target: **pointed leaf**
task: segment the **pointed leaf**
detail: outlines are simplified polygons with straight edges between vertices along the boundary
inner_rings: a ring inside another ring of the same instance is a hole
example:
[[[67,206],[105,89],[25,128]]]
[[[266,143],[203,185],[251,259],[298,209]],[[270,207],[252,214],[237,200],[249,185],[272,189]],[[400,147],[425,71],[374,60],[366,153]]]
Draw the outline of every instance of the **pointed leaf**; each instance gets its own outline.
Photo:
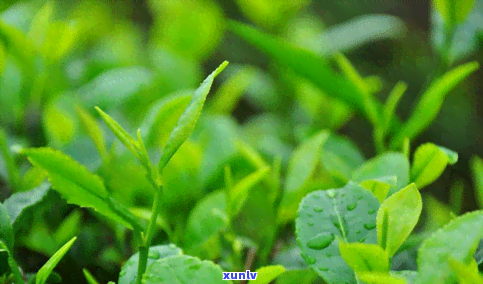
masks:
[[[273,281],[280,275],[286,271],[284,267],[281,265],[270,265],[272,266],[267,266],[259,268],[256,272],[257,272],[257,276],[255,281],[254,279],[248,283],[255,284],[268,284]]]
[[[15,163],[15,161],[7,143],[7,138],[4,130],[0,127],[0,159],[2,156],[5,162],[8,174],[8,177],[11,189],[15,191],[19,191],[21,186],[21,182],[20,182],[18,169]]]
[[[460,284],[483,284],[483,278],[478,272],[478,268],[475,269],[477,270],[471,269],[470,265],[466,265],[460,262],[450,258],[449,263],[452,269],[457,276]]]
[[[178,256],[183,254],[182,250],[174,245],[172,244],[167,245],[153,246],[149,248],[147,263],[147,268],[156,261],[162,259],[172,256]],[[124,264],[119,275],[118,284],[136,284],[137,271],[139,263],[139,251],[130,257],[128,261]]]
[[[407,88],[407,84],[401,81],[399,81],[394,87],[391,91],[385,103],[384,107],[383,112],[384,130],[386,131],[389,129],[390,123],[394,116],[395,116],[395,112],[398,104],[400,100],[405,92]]]
[[[323,144],[328,138],[330,134],[326,131],[321,131],[321,132],[304,141],[293,153],[289,162],[287,177],[285,181],[285,186],[279,211],[278,218],[278,223],[285,223],[295,218],[298,205],[304,196],[308,193],[306,190],[306,186],[315,170],[318,163]]]
[[[359,276],[362,281],[367,284],[406,284],[408,283],[404,278],[396,276],[393,276],[387,273],[369,272],[365,272],[367,273],[361,273]]]
[[[386,253],[379,245],[373,244],[350,243],[340,242],[339,245],[340,254],[345,261],[358,275],[362,272],[388,272],[390,267],[389,266],[389,261],[388,257]]]
[[[420,214],[422,210],[422,200],[418,189],[414,184],[410,184],[385,200],[378,211],[377,218],[377,226],[378,242],[387,253],[389,257],[393,256],[394,254],[410,234],[418,222]]]
[[[179,119],[176,126],[171,133],[167,143],[164,147],[162,155],[159,162],[158,170],[161,174],[162,170],[184,141],[190,136],[201,113],[204,103],[209,92],[214,79],[229,63],[225,61],[202,82],[201,86],[196,91],[190,103]]]
[[[419,273],[416,284],[431,283],[454,283],[456,277],[449,264],[449,259],[452,258],[456,261],[468,263],[472,257],[478,243],[483,237],[483,231],[475,228],[481,228],[483,225],[483,211],[475,211],[463,215],[451,221],[446,225],[424,241],[420,247],[417,260]]]
[[[38,272],[36,276],[36,284],[44,284],[55,267],[60,261],[70,248],[73,244],[77,238],[78,237],[75,237],[72,239],[60,248],[47,262]]]
[[[4,243],[9,252],[13,252],[14,244],[14,235],[13,228],[11,224],[11,219],[10,219],[7,207],[4,204],[0,203],[0,241]]]
[[[381,204],[382,204],[386,197],[388,192],[391,187],[396,187],[397,185],[397,176],[390,176],[388,177],[383,177],[371,180],[366,180],[360,183],[362,187],[363,187],[372,192],[378,199]]]
[[[71,158],[60,152],[49,148],[31,148],[24,151],[30,162],[34,165],[42,168],[48,172],[49,177],[52,187],[66,198],[68,202],[85,207],[92,207],[100,213],[110,218],[131,229],[135,226],[140,228],[140,226],[132,215],[130,215],[118,204],[114,204],[109,198],[105,187],[101,179],[96,175],[91,173],[84,167]]]
[[[425,143],[418,147],[415,152],[413,163],[411,170],[411,180],[417,184],[418,188],[422,188],[434,182],[442,173],[448,164],[454,164],[458,158],[458,154],[450,150],[431,143]]]
[[[472,177],[475,189],[476,201],[479,207],[479,208],[483,208],[483,161],[480,157],[476,156],[473,156],[470,162],[470,166],[472,174]]]
[[[476,0],[462,0],[458,1],[448,0],[434,0],[435,6],[439,11],[442,15],[446,22],[450,23],[454,17],[455,24],[463,23],[473,8]]]
[[[187,284],[196,283],[203,283],[218,284],[231,283],[231,281],[226,281],[222,280],[223,272],[219,266],[210,261],[205,260],[203,261],[197,258],[184,255],[179,256],[173,256],[155,261],[155,262],[148,267],[143,277],[143,283],[148,284],[157,284],[163,281],[167,283]]]
[[[99,284],[99,283],[95,278],[87,269],[83,269],[83,272],[86,279],[88,283],[89,284]]]
[[[256,171],[245,177],[238,182],[231,188],[230,193],[231,207],[230,212],[230,216],[233,217],[237,215],[244,205],[250,191],[252,187],[259,183],[267,174],[270,171],[270,167],[265,167]]]
[[[457,67],[449,71],[439,78],[432,82],[426,91],[422,95],[411,115],[403,127],[395,137],[390,141],[391,148],[396,148],[402,144],[404,138],[407,137],[412,140],[414,138],[426,129],[437,116],[447,94],[452,91],[455,87],[479,68],[479,62],[471,62]]]
[[[345,187],[338,189],[333,189],[325,191],[316,191],[309,194],[303,199],[300,205],[296,222],[297,242],[302,251],[302,256],[310,267],[315,271],[328,283],[356,283],[356,279],[353,271],[340,256],[338,236],[345,242],[377,243],[376,229],[376,213],[379,207],[379,202],[370,192],[353,182],[349,182]]]
[[[79,117],[81,124],[89,137],[93,142],[96,147],[102,158],[107,157],[107,153],[104,142],[104,135],[102,130],[96,120],[92,117],[90,113],[80,106],[76,106],[76,110]]]

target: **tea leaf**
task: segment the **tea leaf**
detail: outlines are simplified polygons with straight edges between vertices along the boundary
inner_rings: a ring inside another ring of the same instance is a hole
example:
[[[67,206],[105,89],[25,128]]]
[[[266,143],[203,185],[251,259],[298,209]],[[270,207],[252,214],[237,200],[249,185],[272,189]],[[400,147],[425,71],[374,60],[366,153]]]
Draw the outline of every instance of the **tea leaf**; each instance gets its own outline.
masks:
[[[22,183],[25,191],[26,190],[27,191],[39,186],[47,179],[47,172],[41,168],[33,166],[24,174]]]
[[[14,258],[13,257],[12,253],[2,239],[0,239],[0,252],[2,252],[7,255],[7,261],[10,268],[13,273],[13,277],[15,282],[20,283],[24,283],[22,276],[22,275],[16,262]],[[2,237],[1,234],[2,232],[0,231],[0,238]],[[0,225],[0,229],[1,231],[1,223]],[[0,208],[1,208],[1,202],[0,204]],[[0,211],[0,216],[2,214]],[[0,221],[4,221],[2,220],[0,220]]]
[[[230,190],[230,207],[229,211],[230,213],[230,217],[236,216],[242,208],[247,198],[251,188],[262,180],[267,174],[270,170],[270,167],[265,167],[256,171],[245,177],[236,183]]]
[[[479,207],[479,208],[483,208],[483,161],[480,157],[476,156],[473,156],[470,162],[470,166],[472,174],[472,178],[474,183],[475,189],[476,200]]]
[[[92,207],[100,213],[131,229],[134,227],[141,228],[136,220],[123,209],[121,205],[113,203],[108,196],[106,189],[102,181],[98,176],[91,173],[84,167],[71,158],[60,152],[49,148],[31,148],[24,151],[30,162],[34,165],[42,168],[48,172],[49,178],[53,188],[65,197],[69,203],[71,203],[86,207]]]
[[[378,156],[377,156],[367,161],[353,172],[351,180],[358,182],[362,182],[366,180],[373,180],[389,176],[397,176],[397,186],[390,189],[388,195],[390,196],[408,184],[409,180],[409,161],[404,155],[400,153],[389,152]]]
[[[390,123],[395,115],[395,111],[400,100],[405,92],[407,88],[407,84],[401,81],[399,81],[394,87],[391,91],[388,97],[384,106],[383,112],[384,130],[385,131],[389,130]]]
[[[475,4],[475,0],[464,0],[460,1],[448,0],[434,0],[435,6],[440,13],[448,24],[459,24],[464,22],[469,14],[472,10]]]
[[[310,178],[314,172],[319,161],[319,157],[321,152],[323,143],[328,139],[329,135],[328,131],[321,131],[321,132],[304,141],[293,153],[290,159],[289,163],[287,176],[285,182],[285,186],[278,215],[278,223],[285,223],[293,219],[296,215],[298,205],[302,199],[307,194],[306,190],[306,186]]]
[[[249,283],[256,284],[268,284],[276,279],[279,275],[283,274],[286,270],[282,265],[270,265],[272,266],[267,266],[257,269],[257,275],[256,280],[249,281],[251,282]]]
[[[31,40],[33,44],[37,46],[38,50],[41,50],[42,44],[45,42],[46,32],[49,27],[52,17],[54,13],[54,2],[48,1],[36,14],[30,26],[27,36]]]
[[[477,246],[479,240],[483,238],[483,231],[474,228],[480,228],[483,224],[483,211],[475,211],[463,215],[451,221],[442,228],[437,231],[430,237],[424,240],[420,247],[417,260],[419,273],[416,284],[431,283],[451,283],[447,281],[455,277],[454,273],[450,268],[449,259],[452,258],[456,261],[463,262],[467,262],[472,256]]]
[[[388,272],[390,267],[389,266],[389,260],[387,255],[385,251],[378,245],[374,244],[370,244],[350,243],[340,242],[339,245],[340,254],[345,261],[358,275],[362,272]]]
[[[143,283],[148,284],[157,284],[163,281],[169,283],[189,284],[192,283],[211,283],[215,284],[232,283],[231,281],[226,281],[222,280],[223,272],[219,266],[210,261],[205,260],[203,261],[194,257],[183,255],[179,255],[157,260],[147,268],[146,272],[143,277]]]
[[[360,273],[359,278],[367,284],[408,284],[408,283],[404,278],[390,275],[391,274],[376,272],[368,272],[364,273]]]
[[[422,200],[418,188],[413,184],[411,184],[397,192],[385,200],[382,204],[377,215],[377,226],[378,242],[387,253],[389,257],[392,257],[410,234],[418,222],[422,209]]]
[[[44,284],[55,267],[60,261],[70,248],[73,244],[77,238],[78,237],[75,237],[61,247],[47,262],[44,266],[41,267],[36,276],[36,284]]]
[[[414,138],[426,129],[437,116],[447,94],[452,91],[455,87],[479,68],[479,62],[471,62],[457,67],[447,72],[439,78],[433,81],[421,97],[413,111],[410,117],[396,136],[393,137],[390,144],[393,149],[400,146],[405,136],[412,140]]]
[[[172,244],[167,245],[153,246],[149,248],[147,263],[148,268],[156,261],[162,259],[172,256],[178,256],[183,254],[182,250],[174,245]],[[136,282],[137,272],[139,260],[139,251],[130,257],[128,261],[124,264],[119,275],[118,284],[135,284]]]
[[[95,108],[98,112],[103,120],[116,137],[137,157],[139,158],[139,152],[138,154],[139,146],[136,140],[123,129],[115,120],[105,113],[100,109],[100,108],[96,107]]]
[[[413,164],[411,170],[411,180],[415,182],[418,188],[422,188],[430,184],[440,176],[448,164],[454,164],[458,159],[458,154],[450,150],[431,143],[425,143],[417,148],[414,157]]]
[[[204,256],[204,258],[213,259],[217,258],[221,252],[221,245],[219,237],[219,232],[223,231],[228,225],[228,216],[226,213],[226,198],[224,190],[218,190],[206,196],[196,204],[195,208],[191,212],[188,219],[185,231],[184,241],[184,245],[187,249],[185,250],[190,254]]]
[[[378,199],[381,204],[383,203],[391,187],[396,187],[397,185],[397,177],[395,176],[391,176],[387,177],[383,177],[376,179],[370,180],[366,180],[360,183],[360,185],[373,193]]]
[[[87,133],[91,140],[93,141],[96,148],[103,159],[107,158],[108,155],[105,147],[104,140],[104,135],[102,130],[99,126],[96,120],[83,108],[79,106],[76,106],[76,110],[79,117],[82,125],[84,129]]]
[[[11,220],[9,216],[8,209],[4,204],[0,203],[0,241],[4,243],[6,247],[6,248],[9,252],[13,252],[14,244],[14,235],[13,228],[11,224]]]
[[[88,283],[89,284],[99,284],[99,283],[95,278],[88,270],[84,268],[83,271],[85,277]]]
[[[176,126],[171,133],[167,143],[164,147],[162,155],[159,162],[158,170],[161,176],[163,169],[181,145],[190,135],[201,113],[205,101],[214,79],[229,63],[225,61],[202,82],[201,86],[196,91],[190,103],[179,119]]]
[[[21,190],[21,182],[19,177],[19,173],[13,156],[11,152],[7,143],[7,138],[5,133],[3,129],[1,127],[0,129],[0,152],[1,156],[5,161],[7,169],[9,181],[11,186],[12,190],[17,191]]]
[[[7,210],[10,217],[11,226],[15,226],[15,222],[22,213],[23,212],[42,200],[46,196],[48,191],[50,188],[50,183],[43,183],[38,187],[34,189],[24,192],[15,193],[6,200],[5,199],[4,205]]]
[[[184,92],[179,92],[161,99],[152,106],[142,123],[140,128],[142,133],[147,139],[147,143],[148,145],[165,143],[168,138],[169,130],[173,129],[177,121],[191,100],[192,96],[190,91],[182,91]]]
[[[457,276],[460,284],[483,284],[483,277],[479,274],[478,269],[476,266],[476,270],[472,269],[471,268],[471,267],[459,261],[455,261],[455,260],[450,258],[449,263],[452,269]]]
[[[301,249],[303,258],[311,268],[315,271],[328,283],[356,283],[356,279],[353,271],[340,256],[339,249],[339,241],[336,236],[340,237],[345,242],[377,243],[376,229],[376,213],[379,207],[379,202],[370,192],[353,182],[349,182],[345,187],[339,189],[321,190],[310,193],[300,203],[298,214],[296,221],[297,243]]]

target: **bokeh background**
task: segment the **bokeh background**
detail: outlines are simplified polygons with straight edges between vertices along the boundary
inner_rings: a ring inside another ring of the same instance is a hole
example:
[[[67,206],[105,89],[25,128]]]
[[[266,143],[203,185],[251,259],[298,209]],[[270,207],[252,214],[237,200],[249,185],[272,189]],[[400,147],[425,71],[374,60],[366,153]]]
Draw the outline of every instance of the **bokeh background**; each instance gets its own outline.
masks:
[[[326,58],[336,51],[343,51],[362,76],[374,79],[375,95],[382,103],[396,83],[402,79],[409,87],[397,110],[398,117],[407,118],[428,77],[437,65],[437,53],[441,44],[442,20],[427,1],[356,1],[264,0],[76,1],[72,0],[54,1],[54,9],[50,14],[42,10],[46,1],[0,1],[0,66],[3,71],[0,78],[0,125],[6,129],[12,142],[21,146],[50,146],[61,149],[92,169],[98,167],[99,159],[83,134],[72,108],[73,102],[80,97],[86,109],[97,105],[113,113],[123,126],[135,130],[156,101],[176,91],[196,88],[207,75],[226,59],[230,64],[215,82],[211,94],[215,93],[223,82],[237,72],[241,74],[230,90],[239,96],[230,109],[239,125],[257,124],[259,130],[282,137],[281,153],[289,153],[298,144],[296,122],[313,121],[315,112],[311,105],[315,99],[322,107],[324,116],[317,118],[320,124],[353,140],[368,160],[375,155],[371,124],[360,115],[356,115],[346,106],[330,98],[311,84],[296,78],[260,52],[227,30],[227,19],[244,22]],[[468,163],[473,155],[483,156],[482,114],[483,72],[481,68],[449,95],[433,125],[412,143],[413,147],[425,142],[432,142],[458,152],[460,159],[456,165],[449,167],[441,178],[426,189],[444,203],[448,201],[449,187],[458,180],[464,187],[464,211],[477,209]],[[478,0],[467,22],[458,30],[453,47],[454,65],[475,60],[483,63],[483,1]],[[114,280],[118,269],[115,260],[119,257],[114,250],[101,253],[103,266],[89,260],[87,255],[77,257],[75,267],[88,267],[101,281]],[[42,230],[38,230],[20,254],[25,266],[35,271],[49,258]],[[86,233],[84,244],[94,251],[114,240],[95,241],[96,234]],[[0,164],[0,201],[12,193],[6,185],[5,167]],[[72,258],[61,263],[60,270],[74,279],[83,276],[68,269]],[[11,40],[19,32],[27,37],[31,44]],[[53,224],[61,222],[65,215],[51,216]],[[134,202],[150,204],[141,198]],[[129,168],[123,168],[124,174],[130,174]]]

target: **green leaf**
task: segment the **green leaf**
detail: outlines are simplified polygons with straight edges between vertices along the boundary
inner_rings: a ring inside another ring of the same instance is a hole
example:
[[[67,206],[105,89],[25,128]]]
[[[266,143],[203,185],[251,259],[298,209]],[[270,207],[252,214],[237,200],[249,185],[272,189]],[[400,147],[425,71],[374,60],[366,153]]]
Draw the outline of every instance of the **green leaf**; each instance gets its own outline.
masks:
[[[277,223],[283,224],[295,218],[298,206],[303,197],[307,194],[307,184],[314,172],[318,163],[323,144],[328,138],[330,134],[326,131],[322,131],[315,135],[314,135],[302,143],[293,153],[290,159],[289,163],[287,176],[285,181],[284,190],[279,210]]]
[[[416,284],[431,283],[440,283],[444,284],[456,281],[454,273],[450,268],[449,259],[452,258],[456,261],[463,262],[467,264],[472,258],[478,243],[483,237],[483,231],[475,228],[481,228],[483,225],[483,211],[475,211],[463,215],[451,221],[446,225],[424,241],[420,247],[417,260],[419,273]]]
[[[391,91],[385,103],[383,111],[384,131],[390,130],[389,129],[390,123],[395,115],[395,111],[400,100],[405,92],[407,88],[407,84],[401,81],[399,81],[394,87]]]
[[[351,243],[340,242],[339,245],[340,254],[347,264],[358,274],[362,272],[388,272],[390,267],[389,266],[389,261],[388,256],[384,250],[380,246],[375,244],[371,244]]]
[[[147,268],[143,278],[143,283],[148,284],[157,284],[163,281],[169,283],[185,284],[198,283],[205,283],[216,284],[231,283],[231,281],[226,281],[222,280],[223,272],[219,266],[210,261],[205,260],[203,261],[194,257],[183,255],[178,256],[173,256],[163,259],[157,260]]]
[[[385,200],[379,209],[377,216],[377,225],[378,243],[387,253],[389,257],[392,257],[410,234],[418,222],[422,209],[422,200],[418,189],[414,184],[410,184]]]
[[[470,166],[473,180],[475,188],[476,201],[479,207],[479,208],[483,208],[483,161],[480,157],[476,156],[473,156],[470,161]]]
[[[47,172],[41,168],[33,166],[24,174],[22,183],[25,191],[26,190],[27,191],[40,186],[47,178]]]
[[[93,141],[96,148],[103,159],[107,158],[108,155],[105,147],[104,140],[104,135],[102,130],[97,122],[94,117],[92,117],[90,113],[80,106],[76,106],[76,110],[79,117],[81,123],[89,138]]]
[[[418,276],[418,272],[416,271],[404,270],[402,271],[390,271],[390,274],[394,276],[404,278],[408,284],[414,284]]]
[[[57,251],[38,272],[36,276],[36,284],[44,284],[55,267],[60,261],[70,248],[73,244],[77,238],[78,237],[74,237]]]
[[[149,248],[147,263],[147,268],[156,261],[162,259],[172,256],[178,256],[183,254],[182,250],[173,244],[166,245],[154,246]],[[137,272],[139,260],[139,252],[135,253],[129,259],[123,266],[119,275],[118,284],[132,284],[136,283]]]
[[[88,283],[89,284],[99,284],[99,283],[95,278],[88,270],[84,268],[83,271],[85,277]]]
[[[11,224],[11,219],[10,219],[7,207],[4,204],[0,203],[0,241],[4,243],[9,252],[13,252],[14,244],[14,233],[13,228]]]
[[[83,215],[82,210],[76,209],[65,218],[60,225],[56,231],[55,230],[54,238],[57,243],[64,243],[71,239],[72,237],[81,233],[82,223],[81,225]]]
[[[397,185],[397,176],[390,176],[388,177],[383,177],[371,180],[366,180],[360,183],[362,187],[363,187],[372,192],[377,198],[381,204],[383,203],[391,187],[396,187]]]
[[[291,284],[295,283],[302,284],[312,284],[318,277],[318,275],[313,271],[309,269],[295,269],[293,270],[288,270],[286,271],[277,278],[277,284]]]
[[[478,272],[478,268],[475,269],[477,270],[472,269],[469,265],[466,265],[460,262],[450,258],[449,263],[452,269],[457,276],[460,284],[483,284],[483,278]]]
[[[451,185],[450,190],[450,194],[449,201],[452,211],[457,215],[459,215],[461,211],[463,205],[464,197],[464,184],[462,180],[460,179],[456,179],[456,181]]]
[[[242,67],[233,75],[226,81],[224,83],[214,95],[212,99],[209,104],[208,109],[211,113],[218,114],[230,114],[236,106],[244,92],[251,83],[255,70],[251,67]]]
[[[5,199],[4,205],[7,210],[10,217],[11,226],[15,226],[15,222],[21,215],[25,211],[32,207],[39,202],[46,196],[51,184],[46,183],[45,182],[38,187],[29,191],[16,193],[11,196],[6,200]]]
[[[192,90],[187,91],[180,91],[166,97],[164,97],[154,104],[149,111],[143,121],[140,128],[143,136],[147,137],[147,144],[150,145],[154,144],[161,145],[167,141],[170,130],[174,128],[177,121],[183,112],[183,111],[188,105],[192,97]]]
[[[241,37],[260,50],[270,56],[283,66],[292,70],[298,75],[311,81],[328,94],[344,102],[370,118],[372,116],[366,110],[365,101],[366,97],[351,83],[334,72],[321,57],[309,51],[294,46],[282,41],[275,37],[261,32],[248,26],[234,21],[229,21],[229,29],[236,34]],[[375,100],[372,100],[378,114],[383,106]],[[401,123],[396,120],[397,124]]]
[[[11,189],[18,192],[21,188],[21,184],[18,169],[15,163],[15,161],[7,143],[7,139],[6,134],[2,128],[0,128],[0,152],[1,156],[5,161],[9,180]]]
[[[396,276],[393,276],[387,273],[369,272],[365,272],[367,273],[361,273],[359,276],[362,281],[367,284],[406,284],[408,283],[404,278]]]
[[[159,167],[158,169],[161,176],[163,169],[178,149],[189,136],[193,130],[202,110],[205,101],[215,77],[229,64],[225,61],[202,82],[201,86],[196,91],[190,103],[179,119],[176,126],[171,133],[167,143],[164,147],[162,155],[159,162]]]
[[[91,173],[84,167],[69,157],[58,151],[48,148],[31,148],[24,151],[30,162],[34,165],[42,168],[48,172],[50,182],[52,183],[52,187],[66,198],[68,202],[85,207],[91,207],[100,213],[131,229],[134,227],[140,228],[140,226],[133,216],[130,214],[118,204],[114,203],[108,196],[106,189],[101,179],[96,175]]]
[[[229,211],[232,218],[237,215],[243,207],[252,187],[259,183],[267,174],[271,169],[268,167],[264,167],[250,174],[239,181],[230,189],[230,195],[229,193],[230,203],[229,201],[230,207]]]
[[[433,81],[426,91],[422,95],[410,117],[396,136],[393,137],[390,144],[392,149],[396,148],[402,144],[404,138],[407,137],[412,140],[414,138],[426,129],[436,117],[439,112],[445,98],[448,93],[452,91],[455,87],[479,68],[479,62],[471,62],[457,67],[447,72],[439,78]]]
[[[397,176],[397,186],[390,189],[388,195],[390,196],[408,184],[409,180],[409,161],[404,154],[389,152],[375,157],[367,161],[353,172],[351,180],[359,183],[368,180],[373,180],[389,176]]]
[[[54,2],[48,2],[44,4],[44,5],[36,14],[30,25],[30,28],[27,34],[27,36],[37,48],[40,51],[43,44],[45,40],[47,30],[51,22],[52,17],[54,13]]]
[[[296,222],[297,242],[302,251],[302,256],[311,268],[315,271],[328,283],[356,283],[356,279],[353,271],[340,256],[337,235],[345,242],[377,243],[376,229],[376,213],[379,207],[379,202],[371,193],[353,182],[349,182],[345,187],[338,189],[333,189],[325,191],[316,191],[304,197],[300,205]]]
[[[284,267],[281,265],[270,265],[272,266],[267,266],[257,269],[257,275],[256,280],[253,280],[249,282],[252,284],[268,284],[274,280],[280,275],[286,271]]]
[[[0,238],[0,252],[6,253],[8,257],[7,256],[8,260],[7,261],[10,268],[13,273],[13,277],[15,282],[19,283],[24,283],[20,270],[14,258],[13,257],[13,252],[9,250],[9,249],[5,243]],[[0,234],[2,233],[0,230]],[[0,237],[2,237],[1,234]],[[1,216],[1,211],[0,214]],[[1,222],[0,225],[1,227]]]
[[[431,143],[425,143],[418,147],[415,152],[413,163],[411,170],[411,180],[417,184],[418,188],[422,188],[432,183],[441,175],[448,164],[454,164],[458,158],[458,154],[450,150]]]
[[[228,216],[226,213],[226,196],[224,190],[218,190],[206,196],[196,204],[195,208],[191,211],[187,221],[184,237],[184,244],[187,249],[186,250],[189,254],[196,255],[204,258],[213,259],[217,258],[221,252],[221,246],[219,233],[227,228],[228,224]]]
[[[105,113],[100,109],[100,108],[96,107],[95,108],[98,112],[103,120],[109,128],[114,134],[135,156],[139,158],[139,146],[136,140],[123,129],[121,125],[115,121],[115,120]]]
[[[460,1],[450,0],[434,0],[435,7],[441,14],[445,20],[449,25],[460,24],[464,22],[469,14],[472,10],[475,4],[475,0],[464,0]]]

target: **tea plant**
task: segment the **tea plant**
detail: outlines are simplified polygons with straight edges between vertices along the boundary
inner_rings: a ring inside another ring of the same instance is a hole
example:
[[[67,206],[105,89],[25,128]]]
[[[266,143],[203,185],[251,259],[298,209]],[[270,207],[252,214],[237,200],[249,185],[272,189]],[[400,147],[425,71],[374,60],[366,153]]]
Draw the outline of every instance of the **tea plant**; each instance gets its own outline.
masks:
[[[149,60],[169,66],[136,66],[112,68],[88,79],[79,75],[69,82],[62,76],[64,65],[76,65],[66,59],[79,43],[76,38],[96,38],[89,21],[78,17],[73,25],[56,19],[54,2],[46,3],[34,17],[26,35],[0,20],[0,74],[8,79],[0,80],[1,109],[13,108],[8,117],[0,119],[7,129],[19,129],[26,114],[40,112],[47,145],[30,144],[13,135],[20,132],[0,130],[0,176],[14,193],[0,204],[0,283],[61,283],[63,275],[53,270],[69,252],[75,254],[87,282],[91,284],[100,283],[97,276],[82,257],[101,259],[105,270],[110,262],[121,268],[115,283],[229,283],[240,279],[260,284],[277,283],[483,283],[478,267],[483,261],[483,230],[483,212],[477,211],[461,215],[464,184],[458,179],[451,187],[450,208],[419,191],[436,181],[447,167],[458,162],[458,153],[430,142],[411,147],[411,143],[432,124],[439,113],[446,96],[480,67],[477,61],[452,67],[451,48],[457,28],[464,23],[473,6],[473,1],[438,1],[434,4],[444,21],[442,46],[438,53],[439,65],[430,77],[410,116],[404,121],[395,112],[409,85],[400,80],[391,91],[383,104],[374,95],[381,91],[382,81],[376,76],[363,77],[339,49],[327,48],[322,56],[239,22],[229,21],[227,29],[266,55],[274,62],[271,67],[284,83],[282,90],[256,90],[264,96],[249,95],[254,104],[267,112],[240,125],[230,116],[244,92],[250,93],[250,83],[264,81],[257,69],[244,66],[232,71],[225,60],[194,91],[188,87],[190,64],[169,53],[166,45],[194,61],[204,57],[213,45],[202,37],[190,39],[200,44],[185,45],[182,40],[156,42],[156,32],[150,39]],[[336,134],[336,130],[351,118],[354,112],[359,113],[372,124],[372,136],[377,155],[367,161],[351,139]],[[25,272],[17,250],[21,246],[50,257],[36,273]],[[475,156],[471,163],[479,207],[483,206],[483,161]],[[154,70],[173,67],[167,73],[184,73],[180,81],[160,76]],[[180,12],[178,1],[169,4],[154,2],[152,10],[164,8]],[[104,13],[85,2],[74,14]],[[211,99],[206,100],[215,79],[227,75]],[[17,90],[14,83],[18,74],[32,81]],[[105,41],[131,40],[122,31]],[[239,5],[244,13],[255,7],[241,1]],[[205,6],[204,11],[215,18],[217,12]],[[263,24],[270,28],[276,22],[271,18]],[[297,95],[283,97],[286,88]],[[431,213],[423,221],[423,209]],[[157,97],[164,87],[168,94]],[[213,37],[221,31],[208,31]],[[134,132],[130,123],[140,126]],[[417,261],[415,269],[406,268]],[[49,224],[60,218],[56,226]],[[298,10],[302,4],[292,4]]]

